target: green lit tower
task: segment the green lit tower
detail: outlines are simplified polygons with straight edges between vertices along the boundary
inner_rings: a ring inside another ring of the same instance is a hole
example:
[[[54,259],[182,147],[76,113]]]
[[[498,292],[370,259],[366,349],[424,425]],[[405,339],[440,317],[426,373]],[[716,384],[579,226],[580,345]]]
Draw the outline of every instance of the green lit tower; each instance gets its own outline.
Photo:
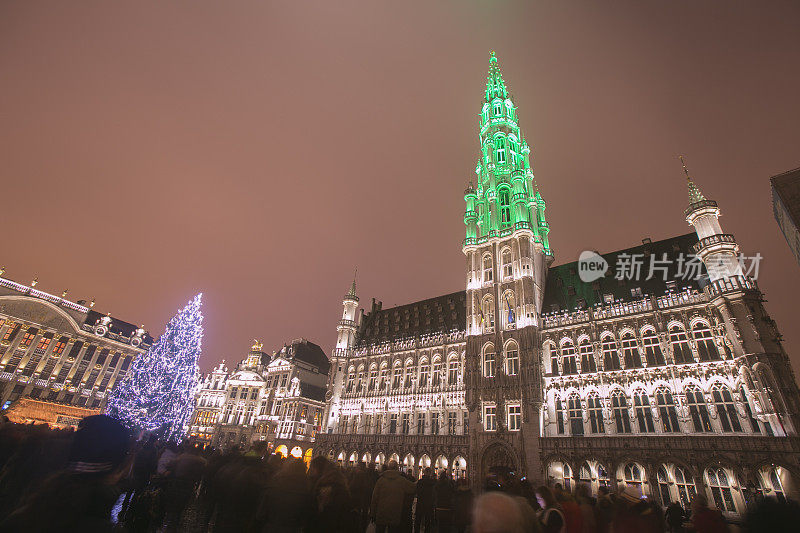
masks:
[[[517,111],[501,72],[496,55],[492,53],[489,60],[489,68],[479,122],[480,157],[475,169],[476,179],[465,191],[466,210],[464,217],[467,232],[462,247],[467,261],[467,300],[466,395],[474,450],[497,446],[496,457],[509,456],[508,464],[527,464],[529,472],[540,472],[538,453],[534,444],[538,438],[538,417],[541,404],[539,359],[536,350],[545,280],[553,255],[549,241],[549,227],[545,219],[545,203],[538,190],[530,162],[530,149],[519,126]],[[521,431],[516,427],[517,413],[525,420]],[[512,457],[524,448],[527,457]]]

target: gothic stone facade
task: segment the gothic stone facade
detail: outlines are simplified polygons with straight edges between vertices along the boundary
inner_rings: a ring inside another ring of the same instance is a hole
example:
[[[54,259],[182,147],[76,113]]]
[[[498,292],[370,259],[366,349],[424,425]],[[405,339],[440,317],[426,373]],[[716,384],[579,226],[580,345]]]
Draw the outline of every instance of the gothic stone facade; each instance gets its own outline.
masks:
[[[763,295],[738,262],[739,244],[719,226],[720,207],[701,193],[686,172],[690,206],[682,213],[695,232],[601,256],[612,268],[584,282],[579,261],[554,267],[545,208],[529,163],[530,151],[517,122],[516,110],[493,55],[480,120],[481,157],[476,168],[476,183],[465,190],[466,291],[385,310],[375,303],[369,313],[359,312],[355,284],[344,299],[328,387],[328,409],[317,449],[344,463],[379,462],[392,458],[415,473],[429,465],[479,481],[494,469],[509,469],[538,482],[588,483],[595,492],[602,484],[614,489],[632,486],[658,500],[686,502],[701,490],[723,511],[735,517],[756,492],[781,498],[794,492],[800,469],[800,394],[776,327],[763,306]],[[621,276],[615,275],[614,264],[645,264]]]
[[[0,277],[0,401],[11,419],[60,425],[76,425],[80,417],[101,412],[105,405],[108,392],[124,376],[132,361],[151,345],[152,339],[144,329],[110,316],[100,314],[90,307],[59,297]],[[18,401],[27,398],[36,401]]]

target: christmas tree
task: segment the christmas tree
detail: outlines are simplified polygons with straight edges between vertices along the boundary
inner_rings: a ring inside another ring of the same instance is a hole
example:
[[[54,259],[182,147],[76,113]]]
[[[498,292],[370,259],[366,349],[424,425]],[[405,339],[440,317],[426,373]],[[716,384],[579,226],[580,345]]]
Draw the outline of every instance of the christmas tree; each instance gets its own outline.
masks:
[[[140,357],[133,362],[130,370],[109,396],[106,410],[109,415],[120,420],[126,426],[134,430],[159,430],[160,436],[168,440],[179,441],[183,438],[184,427],[194,408],[194,395],[198,380],[198,359],[201,352],[201,344],[203,332],[201,306],[202,293],[196,296],[170,320],[163,335]]]

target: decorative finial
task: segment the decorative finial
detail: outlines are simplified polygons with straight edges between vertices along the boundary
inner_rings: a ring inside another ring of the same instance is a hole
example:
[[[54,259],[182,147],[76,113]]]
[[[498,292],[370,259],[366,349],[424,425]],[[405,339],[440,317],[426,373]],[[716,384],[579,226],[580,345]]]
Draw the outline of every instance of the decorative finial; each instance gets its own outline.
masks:
[[[263,345],[257,340],[259,339],[254,339],[254,343],[252,347],[252,351],[261,351]]]
[[[95,304],[95,300],[93,297],[90,303],[90,308],[93,308]]]
[[[683,156],[679,155],[680,160],[685,174],[687,179],[689,195],[690,204],[692,204],[706,200],[706,198],[695,184],[692,179],[685,164]]]
[[[497,58],[494,50],[491,50],[490,53],[490,62],[497,62]]]
[[[683,169],[684,172],[687,178],[687,180],[691,180],[687,167],[686,167],[684,159],[682,155],[680,155],[678,156],[681,162]]]
[[[61,297],[62,299],[66,297],[68,293],[68,289],[64,289],[62,292]]]
[[[5,267],[0,267],[0,278],[5,272]]]
[[[35,287],[38,283],[38,278],[35,277],[32,281],[31,284],[32,287]]]

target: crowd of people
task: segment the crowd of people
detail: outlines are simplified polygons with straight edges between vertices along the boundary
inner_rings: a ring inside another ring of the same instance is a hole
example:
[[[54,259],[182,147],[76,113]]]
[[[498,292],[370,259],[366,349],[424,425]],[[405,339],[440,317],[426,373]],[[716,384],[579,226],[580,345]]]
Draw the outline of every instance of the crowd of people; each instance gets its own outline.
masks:
[[[467,479],[454,480],[446,473],[425,469],[418,480],[400,470],[394,460],[381,467],[363,464],[345,468],[319,456],[309,462],[269,453],[265,443],[256,442],[247,450],[220,451],[187,444],[163,443],[152,434],[136,442],[117,420],[99,414],[82,420],[78,430],[52,430],[44,426],[0,423],[0,533],[23,531],[142,532],[181,531],[311,533],[614,533],[762,531],[794,531],[800,523],[800,506],[765,498],[751,504],[741,523],[729,525],[701,494],[695,495],[688,510],[673,502],[664,511],[660,504],[640,495],[632,486],[615,493],[601,487],[596,497],[581,483],[571,491],[559,485],[536,487],[505,469],[493,469],[476,492]]]

